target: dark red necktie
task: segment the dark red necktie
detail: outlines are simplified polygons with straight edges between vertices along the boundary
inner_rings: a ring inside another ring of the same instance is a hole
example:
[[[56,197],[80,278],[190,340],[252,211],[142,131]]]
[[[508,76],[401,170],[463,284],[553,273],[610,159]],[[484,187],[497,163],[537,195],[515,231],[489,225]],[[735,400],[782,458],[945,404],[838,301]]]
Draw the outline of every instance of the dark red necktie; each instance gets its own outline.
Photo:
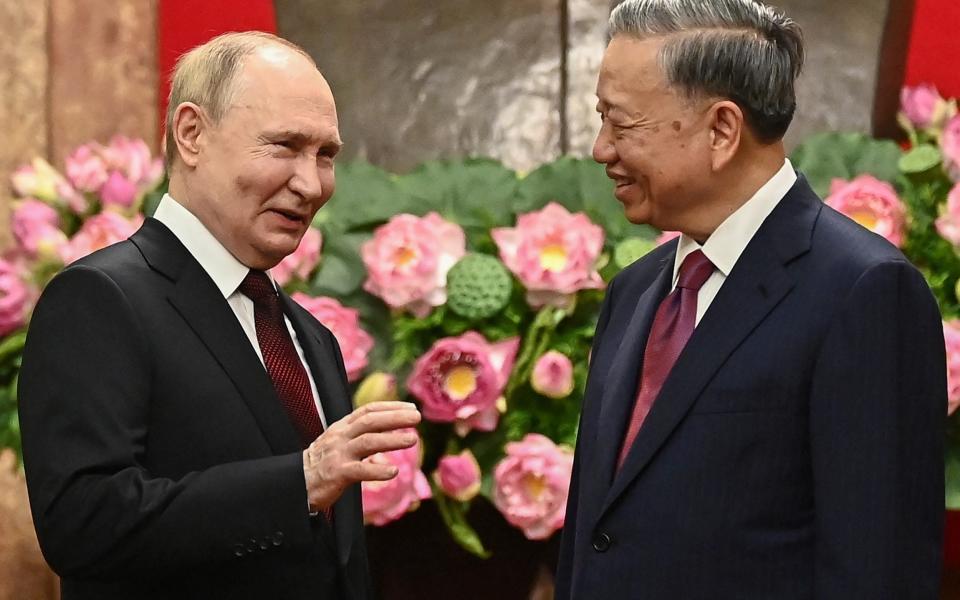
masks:
[[[317,410],[307,373],[294,345],[285,322],[279,297],[271,281],[263,271],[251,270],[239,286],[239,291],[253,301],[256,332],[264,363],[279,397],[292,423],[300,435],[303,449],[310,445],[323,431],[323,426]]]
[[[633,411],[618,459],[617,468],[621,467],[643,423],[673,366],[693,332],[696,322],[698,291],[714,271],[714,266],[700,249],[686,256],[680,268],[677,286],[661,303],[654,317],[644,353],[643,364]]]

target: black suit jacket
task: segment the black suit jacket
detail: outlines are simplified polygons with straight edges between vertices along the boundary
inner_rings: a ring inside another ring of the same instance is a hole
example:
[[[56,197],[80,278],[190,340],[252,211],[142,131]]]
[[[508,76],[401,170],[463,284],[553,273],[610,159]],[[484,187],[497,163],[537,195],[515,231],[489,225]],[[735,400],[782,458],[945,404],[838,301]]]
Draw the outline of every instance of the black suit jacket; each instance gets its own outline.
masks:
[[[610,285],[598,325],[582,416],[558,574],[557,598],[706,599],[894,599],[938,597],[943,521],[943,443],[946,403],[945,360],[940,313],[922,277],[893,246],[823,204],[801,177],[762,225],[737,262],[675,364],[619,473],[614,466],[633,402],[644,346],[656,308],[669,290],[677,241],[660,247],[619,274]]]
[[[274,391],[267,373],[226,301],[206,272],[164,225],[150,218],[133,237],[73,263],[49,284],[36,307],[28,334],[18,389],[24,461],[33,515],[43,554],[62,579],[62,594],[65,599],[197,598],[362,599],[370,596],[358,485],[348,489],[336,504],[333,529],[323,519],[309,519],[299,438]],[[305,311],[281,293],[286,314],[294,326],[317,385],[328,422],[335,422],[351,410],[343,364],[334,336]]]

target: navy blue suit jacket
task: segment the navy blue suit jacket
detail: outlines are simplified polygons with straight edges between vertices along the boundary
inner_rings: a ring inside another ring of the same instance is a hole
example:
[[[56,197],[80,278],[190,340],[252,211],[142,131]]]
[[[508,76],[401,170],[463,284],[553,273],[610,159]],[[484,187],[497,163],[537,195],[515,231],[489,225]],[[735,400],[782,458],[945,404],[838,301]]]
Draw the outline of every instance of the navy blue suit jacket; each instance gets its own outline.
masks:
[[[943,441],[946,405],[945,360],[940,315],[924,279],[896,248],[823,204],[802,176],[755,234],[700,322],[665,383],[620,471],[615,473],[615,461],[633,403],[644,346],[655,310],[670,288],[677,242],[663,245],[623,271],[611,282],[598,324],[583,409],[557,581],[557,598],[710,599],[938,598],[943,522]]]

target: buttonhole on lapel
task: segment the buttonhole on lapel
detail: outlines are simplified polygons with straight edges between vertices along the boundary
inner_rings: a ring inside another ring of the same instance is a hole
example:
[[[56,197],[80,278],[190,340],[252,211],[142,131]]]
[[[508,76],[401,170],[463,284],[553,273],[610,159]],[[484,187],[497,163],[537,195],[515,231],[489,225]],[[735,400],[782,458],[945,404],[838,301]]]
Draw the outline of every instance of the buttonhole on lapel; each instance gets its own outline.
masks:
[[[765,299],[768,295],[768,292],[767,287],[762,282],[758,287],[761,294]]]

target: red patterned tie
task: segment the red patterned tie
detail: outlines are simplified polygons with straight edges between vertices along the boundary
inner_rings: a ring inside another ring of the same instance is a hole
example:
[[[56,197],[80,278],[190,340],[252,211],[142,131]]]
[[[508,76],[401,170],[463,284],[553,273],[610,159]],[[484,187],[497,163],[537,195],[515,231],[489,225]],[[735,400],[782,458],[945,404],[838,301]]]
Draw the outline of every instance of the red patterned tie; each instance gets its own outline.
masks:
[[[681,266],[676,289],[662,301],[655,315],[644,353],[644,357],[638,392],[630,421],[618,459],[617,468],[621,467],[643,423],[673,366],[691,335],[696,324],[697,298],[699,290],[713,272],[714,266],[700,249],[686,256]]]
[[[256,332],[264,363],[279,397],[301,438],[303,449],[310,445],[324,430],[316,407],[307,373],[294,346],[292,339],[285,323],[279,296],[265,272],[251,269],[239,287],[239,291],[253,301]]]

